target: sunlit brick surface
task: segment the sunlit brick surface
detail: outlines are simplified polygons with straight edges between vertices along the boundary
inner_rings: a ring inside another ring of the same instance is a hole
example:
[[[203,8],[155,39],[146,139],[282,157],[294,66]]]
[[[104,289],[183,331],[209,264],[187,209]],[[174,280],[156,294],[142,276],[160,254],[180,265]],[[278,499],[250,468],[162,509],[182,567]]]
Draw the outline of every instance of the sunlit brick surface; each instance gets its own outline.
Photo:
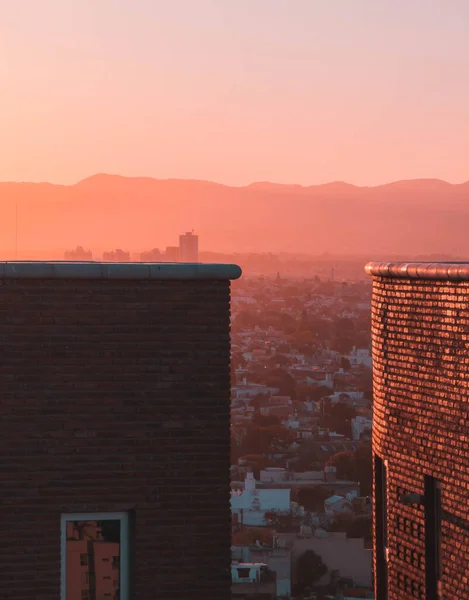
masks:
[[[373,278],[372,329],[374,370],[374,409],[373,452],[388,462],[388,575],[390,600],[425,599],[425,578],[424,545],[425,533],[423,508],[398,503],[399,495],[411,492],[423,493],[424,474],[432,475],[441,481],[443,518],[442,527],[442,599],[449,600],[469,598],[469,346],[469,281],[457,282],[379,277]]]

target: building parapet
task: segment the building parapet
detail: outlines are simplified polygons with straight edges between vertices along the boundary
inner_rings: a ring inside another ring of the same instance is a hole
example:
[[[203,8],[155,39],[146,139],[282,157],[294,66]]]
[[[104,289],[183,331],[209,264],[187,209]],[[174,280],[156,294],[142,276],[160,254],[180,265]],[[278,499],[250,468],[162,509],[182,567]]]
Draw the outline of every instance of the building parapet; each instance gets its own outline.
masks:
[[[392,278],[409,279],[446,280],[469,281],[469,263],[465,262],[440,262],[436,263],[424,262],[370,262],[365,267],[366,274],[373,276]]]
[[[242,273],[240,266],[232,264],[178,263],[124,263],[51,261],[23,261],[11,262],[5,261],[0,263],[0,279],[80,279],[157,280],[234,280],[239,278]]]

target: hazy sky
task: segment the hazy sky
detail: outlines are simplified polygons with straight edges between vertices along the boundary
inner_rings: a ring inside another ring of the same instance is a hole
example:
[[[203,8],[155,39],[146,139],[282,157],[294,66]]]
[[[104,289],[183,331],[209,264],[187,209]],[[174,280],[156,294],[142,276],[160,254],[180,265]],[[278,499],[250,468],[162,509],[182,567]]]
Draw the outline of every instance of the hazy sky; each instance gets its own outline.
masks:
[[[207,179],[237,185],[263,180],[308,184],[340,180],[367,186],[405,178],[434,177],[457,183],[469,179],[469,0],[0,0],[0,180],[21,180],[72,183],[97,172],[147,176]]]

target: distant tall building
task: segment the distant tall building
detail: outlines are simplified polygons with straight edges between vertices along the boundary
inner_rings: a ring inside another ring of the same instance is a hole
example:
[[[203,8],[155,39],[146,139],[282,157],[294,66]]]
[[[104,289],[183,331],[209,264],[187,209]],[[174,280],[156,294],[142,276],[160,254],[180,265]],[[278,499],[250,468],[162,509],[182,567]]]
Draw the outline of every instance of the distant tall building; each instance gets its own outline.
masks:
[[[140,260],[143,262],[162,262],[162,254],[159,249],[155,248],[154,249],[147,251],[142,252],[140,255]]]
[[[68,261],[91,261],[93,257],[92,256],[92,252],[88,250],[85,250],[83,247],[79,246],[74,250],[69,250],[65,251],[64,255],[64,259]]]
[[[165,261],[168,262],[179,262],[179,247],[175,246],[177,247],[167,247],[165,251]]]
[[[103,253],[103,262],[130,262],[130,252],[121,249],[117,249],[113,251],[108,251]]]
[[[179,258],[180,262],[198,263],[198,236],[192,232],[188,232],[179,236]]]

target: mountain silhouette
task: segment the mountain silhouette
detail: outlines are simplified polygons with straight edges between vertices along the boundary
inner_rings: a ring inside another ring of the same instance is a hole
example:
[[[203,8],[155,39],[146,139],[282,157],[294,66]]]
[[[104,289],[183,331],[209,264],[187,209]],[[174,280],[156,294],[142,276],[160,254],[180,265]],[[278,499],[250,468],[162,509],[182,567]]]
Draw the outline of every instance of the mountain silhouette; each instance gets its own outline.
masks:
[[[469,251],[469,237],[466,230],[469,217],[469,182],[454,185],[437,179],[422,179],[399,181],[373,187],[361,187],[342,182],[312,186],[290,185],[261,182],[242,187],[235,187],[199,180],[159,179],[98,174],[69,186],[44,183],[0,183],[0,249],[13,248],[15,243],[15,206],[18,206],[18,243],[20,249],[44,251],[54,248],[72,248],[79,245],[98,250],[118,247],[136,251],[176,244],[180,233],[194,229],[200,236],[200,249],[224,252],[291,252],[319,254],[324,252],[368,256],[384,253],[406,255],[437,253],[461,255]]]

